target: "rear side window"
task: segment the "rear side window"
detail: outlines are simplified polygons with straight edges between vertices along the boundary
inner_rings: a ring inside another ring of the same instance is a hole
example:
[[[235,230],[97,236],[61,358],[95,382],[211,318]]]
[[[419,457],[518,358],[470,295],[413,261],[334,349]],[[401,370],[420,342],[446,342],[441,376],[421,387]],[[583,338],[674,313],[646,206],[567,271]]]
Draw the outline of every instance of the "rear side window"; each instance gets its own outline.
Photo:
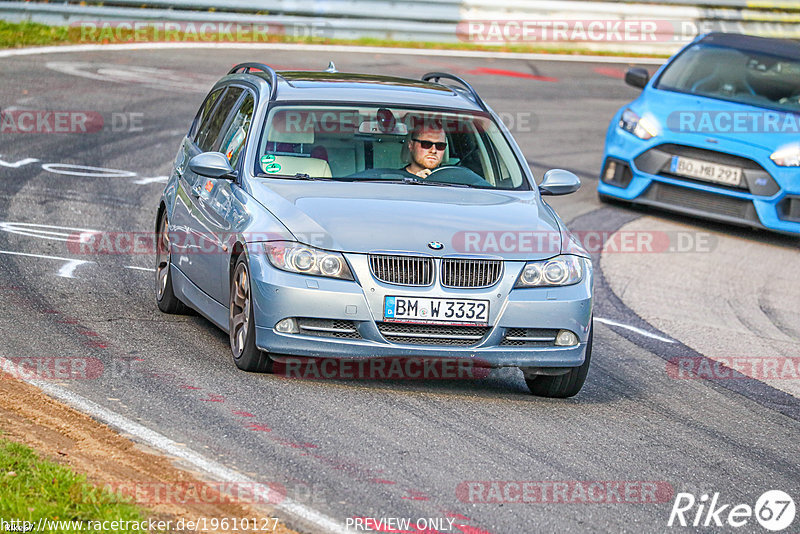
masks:
[[[214,91],[208,95],[198,111],[189,133],[189,137],[194,140],[197,133],[203,123],[207,121],[212,110],[218,98],[222,93],[223,89],[221,88]]]
[[[236,87],[230,87],[225,93],[216,109],[209,116],[207,120],[204,120],[198,132],[195,142],[202,152],[213,151],[217,145],[217,141],[221,130],[226,120],[242,93],[244,89]]]
[[[254,110],[254,99],[252,95],[247,94],[230,122],[226,132],[222,137],[219,151],[225,154],[232,166],[235,167],[240,153],[245,143],[252,119]]]

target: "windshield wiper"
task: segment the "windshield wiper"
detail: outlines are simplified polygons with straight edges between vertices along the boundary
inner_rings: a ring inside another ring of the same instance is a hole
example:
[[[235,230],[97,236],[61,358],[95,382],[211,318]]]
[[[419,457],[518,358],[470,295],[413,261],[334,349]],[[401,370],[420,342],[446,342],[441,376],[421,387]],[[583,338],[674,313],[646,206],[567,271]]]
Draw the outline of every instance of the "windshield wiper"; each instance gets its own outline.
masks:
[[[260,178],[273,178],[292,179],[299,180],[318,181],[316,180],[325,181],[331,181],[331,178],[313,177],[308,174],[304,173],[297,173],[293,175],[273,174],[266,174],[260,173],[255,177]]]
[[[369,183],[389,183],[413,185],[434,186],[469,188],[470,186],[466,184],[461,184],[442,182],[428,181],[423,179],[411,177],[404,177],[400,178],[368,179],[353,179],[347,181]]]

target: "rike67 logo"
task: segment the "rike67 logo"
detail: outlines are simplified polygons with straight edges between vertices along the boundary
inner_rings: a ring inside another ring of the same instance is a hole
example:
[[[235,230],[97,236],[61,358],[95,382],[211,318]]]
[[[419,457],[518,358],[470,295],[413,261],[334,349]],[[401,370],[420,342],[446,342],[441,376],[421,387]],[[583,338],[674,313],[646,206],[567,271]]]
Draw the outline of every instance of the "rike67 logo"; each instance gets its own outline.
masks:
[[[720,493],[714,493],[709,500],[709,494],[704,494],[698,499],[691,493],[678,493],[672,508],[667,525],[671,527],[675,526],[688,527],[727,527],[739,528],[751,524],[753,516],[765,530],[776,532],[784,530],[793,523],[796,511],[794,501],[791,496],[781,490],[770,490],[762,494],[752,507],[748,504],[733,504],[720,502]],[[757,530],[752,527],[746,531],[753,532]]]

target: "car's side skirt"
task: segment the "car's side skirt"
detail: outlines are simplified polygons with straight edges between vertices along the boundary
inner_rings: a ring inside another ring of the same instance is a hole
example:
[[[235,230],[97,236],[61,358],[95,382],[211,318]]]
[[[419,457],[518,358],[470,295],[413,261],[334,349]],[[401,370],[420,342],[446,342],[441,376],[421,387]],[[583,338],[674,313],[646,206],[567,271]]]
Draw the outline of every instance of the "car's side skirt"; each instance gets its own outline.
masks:
[[[224,331],[228,333],[228,308],[218,302],[204,292],[186,277],[175,265],[170,265],[174,291],[177,297],[186,304],[198,312]]]

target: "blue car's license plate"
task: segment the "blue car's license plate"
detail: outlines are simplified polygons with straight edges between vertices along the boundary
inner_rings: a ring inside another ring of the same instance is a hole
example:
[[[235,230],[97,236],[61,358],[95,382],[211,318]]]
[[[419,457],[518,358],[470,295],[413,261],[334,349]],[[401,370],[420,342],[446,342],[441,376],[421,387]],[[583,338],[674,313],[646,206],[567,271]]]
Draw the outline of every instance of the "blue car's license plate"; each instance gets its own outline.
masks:
[[[384,317],[385,321],[406,322],[424,322],[429,323],[433,322],[467,324],[488,324],[489,308],[489,300],[483,300],[419,297],[386,296],[384,307]]]

